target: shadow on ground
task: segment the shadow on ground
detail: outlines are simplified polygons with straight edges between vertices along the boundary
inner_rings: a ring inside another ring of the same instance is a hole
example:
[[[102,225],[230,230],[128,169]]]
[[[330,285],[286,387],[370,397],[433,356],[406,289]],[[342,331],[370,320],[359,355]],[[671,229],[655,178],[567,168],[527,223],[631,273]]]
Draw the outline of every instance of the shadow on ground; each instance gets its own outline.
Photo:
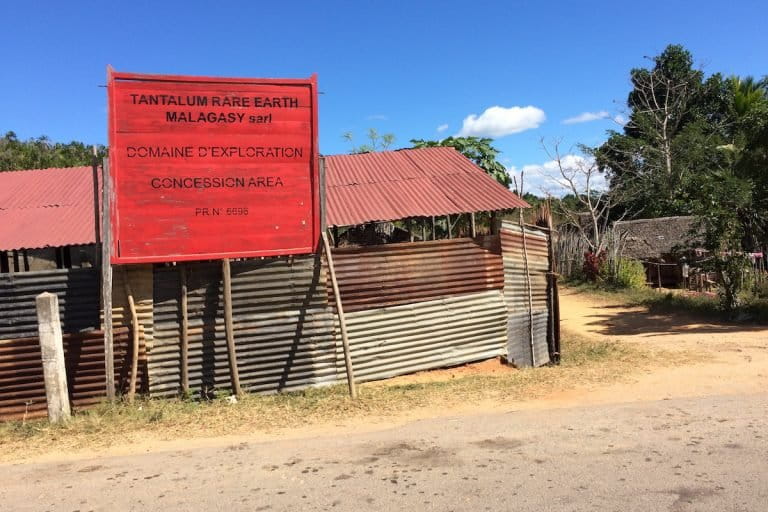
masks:
[[[679,313],[664,313],[654,312],[643,305],[636,307],[629,311],[615,311],[626,309],[626,306],[614,305],[604,305],[594,308],[596,314],[588,315],[589,321],[585,324],[598,333],[607,336],[634,335],[653,336],[663,336],[680,334],[711,333],[720,333],[726,336],[732,333],[759,332],[766,330],[765,326],[721,322]],[[606,310],[606,314],[600,314],[599,310]]]

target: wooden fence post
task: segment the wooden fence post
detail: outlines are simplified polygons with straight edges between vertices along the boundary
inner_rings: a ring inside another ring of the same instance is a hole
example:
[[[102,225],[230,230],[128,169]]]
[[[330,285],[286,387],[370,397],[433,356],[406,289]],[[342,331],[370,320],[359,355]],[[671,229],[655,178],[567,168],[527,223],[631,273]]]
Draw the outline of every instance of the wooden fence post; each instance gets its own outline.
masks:
[[[189,392],[189,378],[188,374],[189,364],[188,365],[189,349],[188,314],[188,296],[187,273],[187,268],[186,264],[180,264],[178,267],[180,274],[180,296],[181,330],[181,382],[182,390],[185,395]]]
[[[232,308],[231,285],[231,271],[229,258],[222,259],[222,269],[224,288],[224,302],[225,324],[226,336],[231,380],[233,392],[238,396],[242,395],[242,390],[240,386],[239,375],[234,337],[234,332]]]
[[[112,304],[113,276],[111,262],[111,244],[110,209],[111,183],[109,173],[109,160],[104,158],[102,168],[102,209],[101,213],[102,223],[101,257],[102,279],[102,305],[104,321],[104,347],[106,386],[106,396],[109,401],[114,400],[115,394],[113,327]]]
[[[338,316],[341,334],[349,390],[350,394],[353,399],[357,398],[357,391],[354,378],[354,372],[351,357],[345,317],[331,252],[327,234],[323,230],[322,235],[323,245],[326,253],[329,271],[332,283]]]
[[[658,289],[661,293],[662,290],[661,273],[661,264],[659,263],[657,263],[657,273]]]
[[[59,423],[70,419],[71,413],[68,392],[61,326],[60,324],[58,298],[55,294],[45,292],[36,296],[36,303],[39,338],[41,352],[49,420],[53,423]]]
[[[123,285],[126,296],[132,324],[132,352],[128,396],[127,396],[129,403],[133,403],[135,395],[138,366],[139,339],[140,333],[140,325],[131,286],[130,285],[128,273],[125,266],[121,266]]]

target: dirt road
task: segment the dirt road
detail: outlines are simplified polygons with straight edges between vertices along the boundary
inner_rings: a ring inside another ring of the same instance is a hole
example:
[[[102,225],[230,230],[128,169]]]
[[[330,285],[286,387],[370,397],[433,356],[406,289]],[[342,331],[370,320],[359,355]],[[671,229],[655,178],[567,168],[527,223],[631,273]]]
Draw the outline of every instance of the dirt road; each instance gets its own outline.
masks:
[[[656,400],[665,398],[762,392],[768,390],[768,328],[761,326],[709,323],[679,314],[651,314],[643,307],[627,307],[612,299],[582,294],[566,289],[561,296],[561,319],[563,328],[587,336],[598,336],[666,351],[683,350],[692,351],[702,356],[702,361],[692,364],[652,369],[648,372],[630,377],[629,381],[590,389],[582,389],[550,397],[550,401],[568,405],[643,400]]]
[[[763,512],[768,501],[768,428],[765,412],[768,407],[768,393],[756,395],[731,395],[530,411],[498,410],[490,414],[428,419],[381,431],[259,443],[247,442],[209,447],[195,447],[138,455],[0,467],[2,510],[25,511],[296,511],[491,511],[518,510],[526,511],[707,512]]]
[[[562,298],[563,329],[587,336],[604,337],[664,351],[691,350],[703,356],[696,363],[649,368],[612,383],[597,384],[522,402],[467,404],[458,410],[421,410],[382,422],[348,422],[263,435],[118,446],[98,454],[50,455],[33,462],[0,465],[0,501],[7,510],[394,510],[504,510],[729,511],[763,511],[768,500],[768,329],[703,323],[676,315],[658,315],[566,290]]]

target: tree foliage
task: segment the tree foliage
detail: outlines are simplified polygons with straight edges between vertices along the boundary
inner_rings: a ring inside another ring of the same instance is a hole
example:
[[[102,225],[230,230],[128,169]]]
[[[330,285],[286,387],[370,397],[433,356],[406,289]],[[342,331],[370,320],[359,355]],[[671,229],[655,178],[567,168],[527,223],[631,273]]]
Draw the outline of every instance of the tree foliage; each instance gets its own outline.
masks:
[[[723,143],[731,95],[727,80],[716,74],[704,80],[704,72],[694,69],[692,55],[680,45],[670,45],[659,56],[652,58],[653,66],[649,68],[637,68],[630,71],[632,87],[627,100],[628,120],[622,132],[611,131],[607,141],[598,148],[595,154],[601,168],[611,172],[612,188],[624,190],[627,200],[623,205],[635,215],[646,217],[669,215],[686,215],[692,213],[691,193],[696,190],[702,170],[717,167],[722,164],[722,154],[715,148]]]
[[[389,149],[396,139],[395,135],[390,133],[381,134],[374,128],[369,128],[367,135],[368,142],[362,144],[357,147],[354,143],[354,134],[351,132],[347,132],[343,134],[342,138],[346,141],[351,144],[350,153],[355,154],[366,153],[378,151],[385,151]]]
[[[81,142],[73,141],[69,143],[52,142],[48,137],[42,136],[26,140],[19,140],[14,131],[8,131],[0,140],[0,171],[49,168],[54,167],[67,167],[89,165],[93,162],[92,147]],[[107,150],[104,146],[98,145],[97,150],[99,160],[106,156]]]
[[[484,170],[488,174],[505,187],[509,187],[511,183],[511,179],[504,166],[497,159],[499,152],[496,148],[492,146],[492,139],[488,138],[470,137],[449,137],[439,141],[419,139],[411,139],[414,148],[433,147],[453,147]]]

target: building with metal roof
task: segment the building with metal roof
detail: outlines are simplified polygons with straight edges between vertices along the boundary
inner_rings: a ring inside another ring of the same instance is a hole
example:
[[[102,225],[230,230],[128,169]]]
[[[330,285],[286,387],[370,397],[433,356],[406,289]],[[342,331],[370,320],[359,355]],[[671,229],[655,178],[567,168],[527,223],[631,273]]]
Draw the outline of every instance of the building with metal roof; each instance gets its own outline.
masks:
[[[0,172],[0,251],[91,244],[95,243],[97,221],[94,206],[95,196],[93,167],[79,167]]]
[[[526,202],[497,182],[471,161],[449,146],[347,155],[325,156],[326,170],[327,225],[332,226],[348,226],[418,217],[442,216],[485,211],[495,211],[529,206]],[[97,215],[94,208],[95,198],[93,167],[79,167],[0,172],[0,251],[95,244],[98,237]]]
[[[326,169],[327,225],[332,226],[346,226],[408,218],[439,216],[530,207],[527,203],[487,174],[482,169],[451,147],[424,148],[346,155],[325,156]]]

